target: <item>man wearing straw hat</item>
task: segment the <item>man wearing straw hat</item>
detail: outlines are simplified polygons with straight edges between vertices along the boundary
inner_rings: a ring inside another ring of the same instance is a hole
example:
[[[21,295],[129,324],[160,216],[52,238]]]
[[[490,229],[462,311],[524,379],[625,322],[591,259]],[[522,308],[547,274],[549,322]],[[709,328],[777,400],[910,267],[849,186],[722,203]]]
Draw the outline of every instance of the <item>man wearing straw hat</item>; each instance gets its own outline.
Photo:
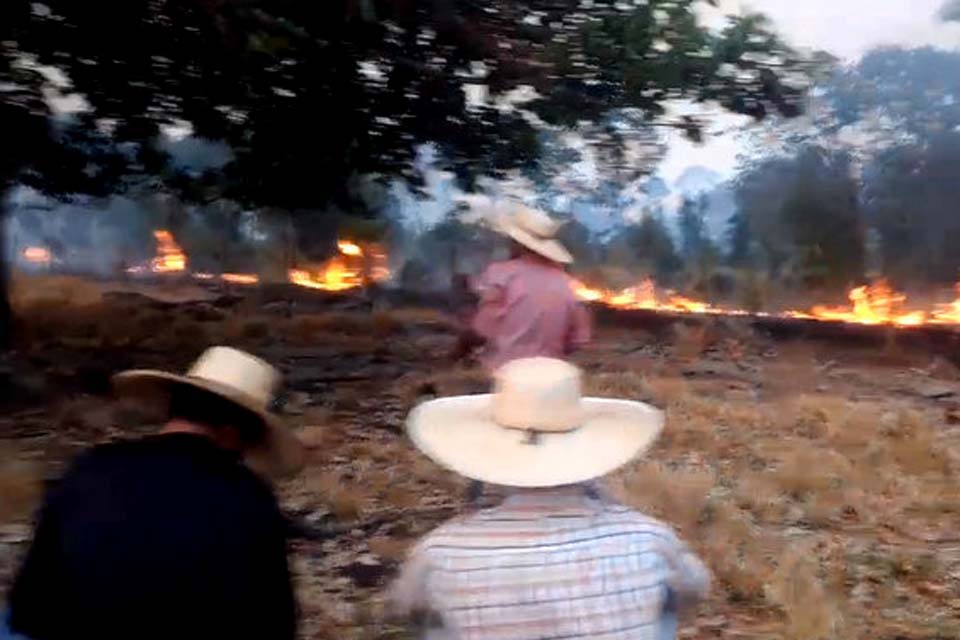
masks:
[[[299,440],[267,410],[280,378],[276,370],[264,361],[232,348],[215,347],[203,354],[186,375],[147,370],[123,372],[114,378],[118,394],[163,406],[169,418],[159,434],[136,440],[99,446],[82,456],[46,498],[32,545],[10,594],[10,629],[35,640],[68,638],[115,639],[225,638],[294,639],[296,614],[286,555],[286,527],[273,493],[261,475],[295,473],[303,462]]]
[[[596,496],[585,484],[635,459],[653,443],[663,425],[662,413],[642,403],[614,399],[580,398],[580,370],[560,360],[538,358],[513,361],[496,373],[494,394],[441,398],[418,406],[408,419],[408,431],[415,445],[434,461],[468,478],[511,487],[513,492],[501,506],[457,519],[438,528],[415,546],[390,594],[397,614],[429,613],[427,637],[462,640],[659,639],[675,635],[675,612],[706,596],[709,573],[667,525]]]
[[[461,341],[458,356],[475,343],[484,344],[482,359],[484,367],[491,373],[511,360],[538,356],[563,358],[587,343],[590,338],[590,325],[586,310],[575,296],[563,267],[572,262],[572,256],[556,237],[560,224],[541,211],[518,205],[511,212],[497,220],[500,231],[512,241],[512,259],[490,265],[474,285],[480,299],[478,309],[471,323],[471,330]]]

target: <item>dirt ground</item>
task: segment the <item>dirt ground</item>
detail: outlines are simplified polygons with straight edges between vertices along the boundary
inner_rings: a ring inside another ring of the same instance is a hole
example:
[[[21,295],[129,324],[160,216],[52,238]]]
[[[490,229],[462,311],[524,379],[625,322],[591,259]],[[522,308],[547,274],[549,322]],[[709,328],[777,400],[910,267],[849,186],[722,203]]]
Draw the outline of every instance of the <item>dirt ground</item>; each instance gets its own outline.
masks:
[[[960,371],[943,356],[897,346],[856,347],[839,342],[777,341],[723,321],[678,323],[664,333],[601,325],[594,345],[577,356],[591,394],[645,400],[667,410],[666,433],[649,456],[608,479],[608,489],[623,501],[668,520],[704,557],[716,577],[711,599],[679,631],[682,638],[941,640],[960,638],[960,502],[956,486],[960,462]],[[402,432],[404,415],[420,398],[476,391],[485,384],[480,371],[444,359],[454,340],[454,323],[437,310],[410,307],[373,310],[354,299],[312,304],[276,302],[249,295],[186,303],[174,296],[162,303],[131,293],[105,296],[101,288],[71,281],[18,301],[22,324],[17,352],[0,364],[5,410],[0,418],[0,594],[4,593],[30,536],[30,521],[45,481],[56,478],[74,454],[93,443],[150,431],[150,416],[108,398],[109,374],[129,365],[181,369],[207,345],[222,343],[249,349],[278,365],[286,375],[284,413],[310,447],[309,467],[297,478],[277,487],[293,526],[292,559],[306,638],[403,638],[404,631],[381,616],[382,592],[412,540],[464,509],[465,482],[435,466],[412,449]]]

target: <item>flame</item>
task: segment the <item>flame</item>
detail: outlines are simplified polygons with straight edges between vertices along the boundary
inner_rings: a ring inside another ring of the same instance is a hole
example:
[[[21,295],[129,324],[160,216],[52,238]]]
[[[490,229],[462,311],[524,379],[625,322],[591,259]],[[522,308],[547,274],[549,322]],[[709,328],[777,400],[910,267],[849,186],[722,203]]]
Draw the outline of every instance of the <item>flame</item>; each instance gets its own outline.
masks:
[[[376,244],[362,245],[349,240],[339,240],[336,244],[341,255],[335,256],[315,270],[299,268],[289,270],[288,277],[290,282],[299,286],[328,291],[344,291],[362,286],[368,282],[383,282],[391,277],[386,253]]]
[[[157,243],[157,255],[151,262],[151,270],[156,273],[179,272],[186,270],[187,264],[187,257],[175,240],[170,232],[166,230],[156,230],[153,235]]]
[[[348,240],[341,240],[337,242],[338,249],[343,255],[352,256],[363,256],[364,252],[360,246]]]
[[[648,277],[635,286],[616,291],[591,287],[574,279],[571,284],[575,293],[582,301],[600,302],[612,307],[627,309],[640,309],[681,313],[693,313],[710,314],[733,313],[737,314],[741,312],[716,308],[708,303],[688,298],[667,290],[662,300],[658,293],[656,283]]]
[[[193,272],[192,277],[198,280],[209,281],[219,280],[225,282],[233,284],[250,285],[259,283],[260,279],[256,274],[234,273],[225,273],[217,274],[205,272]]]
[[[152,232],[156,243],[156,256],[148,263],[131,267],[126,270],[130,274],[157,273],[177,273],[185,271],[187,267],[187,257],[175,240],[170,231],[161,229]]]
[[[842,308],[823,306],[814,306],[810,312],[786,312],[787,317],[793,317],[870,325],[892,324],[898,326],[920,326],[927,322],[927,313],[923,311],[908,311],[904,309],[907,298],[905,294],[894,291],[885,280],[879,280],[873,284],[854,288],[848,293],[852,308]]]
[[[222,281],[234,284],[251,285],[259,283],[259,277],[254,274],[232,273],[224,273],[219,276]]]
[[[955,286],[956,297],[951,303],[936,305],[931,322],[941,324],[960,324],[960,282]]]
[[[32,263],[45,265],[49,265],[52,260],[52,255],[49,249],[42,247],[27,247],[22,251],[22,255],[25,260]]]
[[[956,299],[950,303],[935,305],[933,312],[906,309],[907,296],[895,290],[884,280],[852,289],[848,295],[851,307],[834,307],[818,305],[807,311],[786,311],[782,313],[754,313],[741,309],[714,306],[709,303],[685,297],[668,291],[663,295],[658,293],[655,282],[648,278],[635,286],[616,291],[589,286],[578,280],[571,280],[571,287],[578,298],[584,301],[601,303],[614,308],[631,309],[643,309],[663,312],[744,316],[751,315],[766,317],[775,316],[831,322],[843,322],[868,325],[889,325],[901,327],[913,327],[928,324],[960,324],[960,282],[956,289]]]

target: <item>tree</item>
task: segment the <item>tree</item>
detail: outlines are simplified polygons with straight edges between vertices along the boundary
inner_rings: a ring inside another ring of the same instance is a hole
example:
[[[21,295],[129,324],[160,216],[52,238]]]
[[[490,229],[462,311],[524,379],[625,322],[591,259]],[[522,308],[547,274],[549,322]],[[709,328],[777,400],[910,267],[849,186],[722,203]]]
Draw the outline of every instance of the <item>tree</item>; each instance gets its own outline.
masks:
[[[735,250],[742,261],[746,244],[752,245],[749,251],[754,262],[765,266],[773,277],[801,282],[807,285],[841,288],[862,277],[864,265],[864,241],[865,227],[858,202],[859,187],[851,172],[851,158],[845,154],[807,146],[795,157],[769,160],[747,171],[737,179],[736,196],[739,210],[735,221],[736,239]]]
[[[641,4],[570,0],[437,0],[429,3],[406,0],[91,0],[5,1],[0,11],[0,83],[4,125],[13,130],[3,163],[2,189],[29,178],[46,183],[48,193],[69,194],[86,189],[80,177],[94,175],[97,188],[124,190],[136,185],[169,190],[186,200],[207,203],[226,197],[246,207],[363,212],[364,206],[348,186],[355,175],[375,175],[386,181],[400,176],[416,186],[421,180],[413,161],[417,143],[433,141],[443,162],[469,190],[479,176],[501,177],[509,170],[537,166],[540,131],[574,126],[591,143],[604,167],[621,167],[631,159],[624,150],[632,138],[649,134],[651,124],[681,127],[690,137],[699,138],[703,123],[688,118],[664,123],[665,102],[675,98],[717,102],[728,110],[761,118],[770,113],[796,115],[804,91],[794,81],[809,71],[809,64],[784,46],[761,16],[735,17],[719,36],[697,23],[696,0],[654,0]],[[233,152],[232,162],[197,176],[176,169],[158,143],[164,126],[186,123],[195,136],[224,142]],[[78,144],[51,130],[51,107],[43,92],[51,85],[39,69],[55,69],[85,101],[89,110],[69,118],[78,138],[96,140],[97,145]],[[77,148],[94,157],[70,163],[47,161]],[[488,100],[467,100],[472,88],[487,91]],[[526,87],[529,99],[520,102],[515,95]]]
[[[803,62],[778,40],[762,16],[738,18],[718,37],[697,24],[694,0],[657,0],[627,9],[619,3],[597,2],[585,10],[579,1],[442,0],[430,3],[388,0],[305,1],[229,0],[142,2],[50,0],[48,15],[30,12],[25,48],[41,62],[62,68],[99,117],[118,120],[117,139],[149,144],[161,126],[177,119],[191,123],[199,136],[226,140],[237,154],[219,191],[254,203],[293,208],[352,202],[344,187],[350,174],[379,173],[417,178],[411,166],[414,141],[433,141],[467,187],[477,177],[537,163],[538,139],[527,112],[550,126],[568,127],[589,121],[588,136],[612,163],[633,129],[646,133],[648,123],[664,115],[664,102],[677,97],[717,101],[730,110],[761,118],[771,112],[796,114],[803,92],[783,80],[804,69]],[[537,92],[521,109],[503,110],[491,101],[525,85]],[[468,104],[463,91],[468,85],[486,85],[492,97],[487,103]],[[674,124],[699,137],[700,123],[687,119]]]
[[[939,12],[939,17],[944,21],[960,21],[960,0],[947,0]]]
[[[678,222],[681,244],[681,252],[684,259],[689,261],[702,253],[711,244],[705,228],[705,215],[708,203],[705,195],[697,199],[685,198],[679,212]]]
[[[841,72],[826,86],[826,98],[835,110],[839,126],[849,125],[877,114],[890,123],[887,132],[889,138],[903,142],[905,134],[923,141],[960,126],[960,100],[955,99],[960,93],[960,54],[928,47],[915,49],[881,48],[868,52],[857,65]]]
[[[935,138],[927,144],[904,145],[890,150],[878,157],[865,171],[864,201],[868,220],[881,236],[884,271],[901,281],[953,283],[960,274],[960,220],[957,214],[956,184],[960,169],[960,133],[951,133]]]
[[[729,248],[727,255],[727,261],[730,265],[740,267],[748,265],[751,261],[753,238],[748,218],[742,210],[737,210],[730,218],[727,229],[727,237]]]
[[[638,224],[625,228],[610,242],[610,250],[617,262],[621,262],[644,275],[656,278],[659,283],[667,283],[679,270],[682,265],[673,241],[661,216],[657,213],[646,213]]]

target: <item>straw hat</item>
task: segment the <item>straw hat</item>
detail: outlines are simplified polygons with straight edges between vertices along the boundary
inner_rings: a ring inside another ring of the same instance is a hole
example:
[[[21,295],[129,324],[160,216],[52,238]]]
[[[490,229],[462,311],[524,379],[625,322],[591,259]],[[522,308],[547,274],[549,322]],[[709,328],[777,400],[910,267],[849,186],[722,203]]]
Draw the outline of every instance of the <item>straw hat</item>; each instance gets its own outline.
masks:
[[[555,237],[563,223],[551,219],[546,213],[520,205],[517,205],[511,214],[502,216],[499,221],[500,231],[517,242],[531,250],[555,262],[566,264],[573,263],[573,258],[569,252]]]
[[[494,394],[442,398],[419,405],[408,418],[407,429],[415,445],[436,462],[466,477],[484,482],[515,487],[549,487],[580,483],[609,473],[641,454],[654,442],[663,425],[663,413],[643,403],[624,400],[581,397],[581,373],[575,366],[546,357],[512,361],[496,372]]]
[[[240,350],[226,347],[213,347],[204,352],[184,376],[156,370],[131,370],[115,375],[113,381],[117,394],[160,403],[165,408],[169,402],[171,388],[177,385],[187,385],[221,397],[248,411],[261,420],[265,428],[265,438],[261,444],[247,453],[247,461],[254,469],[275,476],[294,475],[304,464],[303,446],[295,434],[282,424],[268,409],[280,381],[279,372],[266,362]]]

